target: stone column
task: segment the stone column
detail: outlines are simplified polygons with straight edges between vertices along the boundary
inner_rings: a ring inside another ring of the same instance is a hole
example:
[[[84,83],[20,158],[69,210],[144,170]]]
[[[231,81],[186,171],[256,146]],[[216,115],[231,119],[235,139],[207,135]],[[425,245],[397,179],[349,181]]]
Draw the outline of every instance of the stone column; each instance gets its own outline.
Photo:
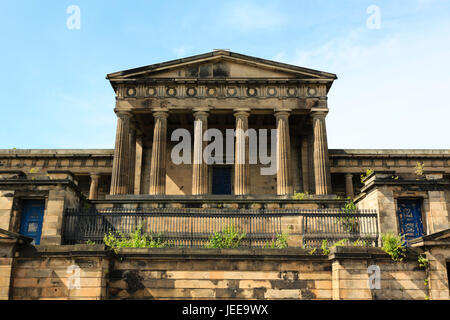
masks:
[[[168,111],[158,111],[153,114],[155,119],[154,128],[152,151],[151,163],[150,172],[150,182],[149,195],[164,195],[166,186],[166,149],[167,127],[167,123]]]
[[[135,163],[135,169],[134,194],[140,194],[141,190],[141,174],[142,170],[143,148],[143,136],[141,135],[137,135],[136,138]]]
[[[325,121],[326,112],[322,111],[312,111],[313,123],[314,145],[314,165],[315,187],[317,195],[326,195],[330,193],[331,189],[328,154],[327,137]]]
[[[135,170],[136,154],[136,132],[134,127],[130,127],[129,140],[129,177],[128,175],[129,181],[129,189],[128,193],[133,195],[134,191]]]
[[[194,110],[194,141],[193,164],[192,189],[192,195],[203,195],[208,194],[208,167],[203,158],[203,152],[206,144],[203,140],[204,133],[207,129],[207,120],[208,114],[207,110],[201,109],[203,110]]]
[[[301,144],[301,160],[302,178],[303,192],[306,193],[310,191],[309,180],[310,182],[309,175],[309,166],[308,161],[309,157],[308,156],[308,138],[306,137],[302,137]]]
[[[111,195],[128,194],[129,179],[128,181],[129,161],[128,159],[129,147],[130,114],[123,112],[118,112],[117,114],[118,118],[117,121],[116,138],[112,172],[110,193]]]
[[[237,110],[234,114],[236,121],[235,120],[236,127],[235,154],[234,177],[234,195],[249,195],[249,138],[246,134],[248,129],[248,118],[250,114],[248,110]]]
[[[346,192],[346,196],[352,198],[354,197],[353,180],[353,175],[349,173],[348,172],[345,176],[345,182]]]
[[[90,200],[99,198],[98,197],[98,191],[100,175],[96,173],[92,173],[90,176],[91,180],[90,187],[89,198]]]
[[[284,110],[275,112],[277,132],[277,164],[278,168],[277,173],[277,195],[287,195],[293,193],[292,179],[290,169],[291,165],[290,148],[289,123],[289,112],[291,111]]]

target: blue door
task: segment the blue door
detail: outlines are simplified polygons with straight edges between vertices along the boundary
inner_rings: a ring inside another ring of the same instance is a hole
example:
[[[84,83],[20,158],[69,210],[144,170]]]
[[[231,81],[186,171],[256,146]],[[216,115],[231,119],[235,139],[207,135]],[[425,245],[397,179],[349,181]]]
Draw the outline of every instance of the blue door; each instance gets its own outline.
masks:
[[[421,206],[421,201],[417,199],[397,199],[397,212],[399,223],[400,229],[400,233],[405,236],[406,241],[408,244],[410,240],[423,236],[423,228]]]
[[[45,205],[45,200],[25,200],[23,202],[21,218],[20,234],[27,236],[34,239],[34,244],[38,245],[40,242],[42,227]]]
[[[220,166],[216,167],[212,167],[212,194],[231,194],[232,190],[231,183],[231,166]]]

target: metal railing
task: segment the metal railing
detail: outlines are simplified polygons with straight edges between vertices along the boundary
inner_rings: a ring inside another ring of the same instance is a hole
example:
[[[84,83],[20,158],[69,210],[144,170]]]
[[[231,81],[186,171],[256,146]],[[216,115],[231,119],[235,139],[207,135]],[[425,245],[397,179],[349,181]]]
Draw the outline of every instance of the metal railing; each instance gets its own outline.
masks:
[[[204,247],[214,233],[222,231],[228,226],[233,225],[239,232],[247,234],[242,241],[242,247],[263,247],[275,239],[277,235],[286,232],[295,246],[319,247],[324,239],[330,244],[343,239],[352,241],[361,240],[366,241],[367,245],[376,246],[378,238],[377,215],[375,211],[366,211],[347,212],[341,209],[322,209],[314,210],[292,209],[273,210],[265,209],[203,209],[187,208],[177,209],[173,208],[133,209],[115,208],[98,210],[66,209],[64,213],[63,234],[63,244],[70,244],[86,243],[88,241],[99,243],[103,242],[104,235],[110,232],[117,234],[128,234],[134,232],[138,227],[142,227],[142,232],[156,236],[161,240],[173,246],[194,247]]]

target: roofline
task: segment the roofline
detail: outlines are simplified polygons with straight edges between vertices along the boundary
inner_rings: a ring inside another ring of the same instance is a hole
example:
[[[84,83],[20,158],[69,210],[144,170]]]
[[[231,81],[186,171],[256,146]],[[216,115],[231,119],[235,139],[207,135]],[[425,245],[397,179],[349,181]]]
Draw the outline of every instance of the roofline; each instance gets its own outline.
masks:
[[[168,67],[179,64],[187,63],[192,61],[220,56],[225,56],[234,57],[240,59],[249,60],[278,67],[290,69],[295,71],[312,73],[321,76],[329,78],[332,80],[336,80],[337,78],[336,74],[326,72],[302,67],[298,66],[260,58],[241,54],[229,51],[222,50],[219,50],[201,54],[187,57],[149,65],[136,68],[128,69],[116,72],[110,73],[106,75],[106,79],[111,80],[116,77],[120,76],[124,76],[135,73],[140,73],[153,70],[160,68]]]
[[[329,149],[328,151],[329,155],[344,155],[342,156],[349,155],[404,155],[413,156],[428,155],[437,156],[441,155],[446,156],[450,156],[450,149]]]
[[[346,155],[388,155],[398,155],[419,156],[423,155],[434,156],[450,156],[450,149],[329,149],[328,152],[330,156],[339,155],[345,156]],[[28,156],[51,155],[65,156],[74,155],[113,155],[115,149],[0,149],[0,156]]]

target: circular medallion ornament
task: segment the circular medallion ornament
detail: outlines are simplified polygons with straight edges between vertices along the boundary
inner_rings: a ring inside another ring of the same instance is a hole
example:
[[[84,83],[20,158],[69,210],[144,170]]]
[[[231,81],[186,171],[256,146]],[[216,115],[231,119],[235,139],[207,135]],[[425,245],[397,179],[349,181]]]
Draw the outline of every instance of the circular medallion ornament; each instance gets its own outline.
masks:
[[[193,87],[190,87],[186,89],[186,94],[190,97],[196,96],[197,94],[197,89]]]
[[[307,91],[307,95],[310,96],[315,96],[316,94],[316,89],[314,88],[308,88]]]
[[[156,89],[157,88],[151,87],[147,89],[147,95],[150,96],[155,96],[157,92]]]
[[[210,87],[206,89],[206,92],[207,96],[215,96],[217,91],[216,88],[212,87]]]
[[[287,95],[291,97],[296,96],[297,92],[297,89],[294,87],[289,87],[291,88],[287,88]]]
[[[235,87],[230,87],[228,88],[227,89],[227,95],[233,97],[237,95],[237,88]]]
[[[267,89],[267,93],[269,97],[270,96],[272,97],[276,95],[277,93],[277,91],[275,87],[270,87]]]
[[[247,89],[247,95],[253,97],[257,95],[257,89],[252,87],[248,88]]]
[[[134,88],[130,88],[132,87],[128,88],[127,87],[126,92],[127,96],[132,97],[134,97],[136,94],[136,89]]]
[[[177,92],[176,88],[170,87],[166,89],[166,91],[167,95],[171,96],[175,96],[177,93]]]

